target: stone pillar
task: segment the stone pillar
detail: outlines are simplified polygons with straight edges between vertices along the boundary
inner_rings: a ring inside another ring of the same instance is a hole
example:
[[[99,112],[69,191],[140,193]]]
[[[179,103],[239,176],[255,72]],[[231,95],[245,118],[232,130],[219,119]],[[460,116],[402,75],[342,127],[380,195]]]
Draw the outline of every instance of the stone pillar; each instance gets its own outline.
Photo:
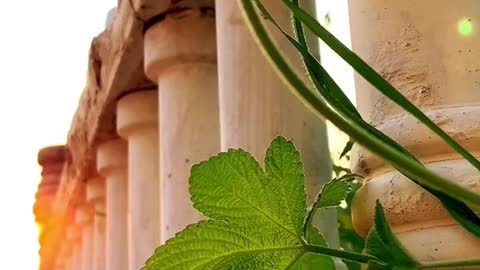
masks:
[[[75,213],[75,220],[80,228],[81,232],[81,261],[81,266],[80,270],[88,270],[93,269],[92,261],[94,245],[93,244],[93,218],[94,210],[90,204],[85,203],[78,206]]]
[[[128,220],[127,216],[128,206],[128,200],[127,161],[128,155],[126,142],[120,139],[110,141],[99,146],[97,154],[97,167],[99,172],[106,180],[106,210],[107,214],[106,221],[107,240],[106,245],[106,270],[128,270]]]
[[[145,36],[145,70],[148,77],[152,80],[158,82],[159,92],[160,151],[161,181],[161,197],[162,243],[169,239],[188,225],[199,221],[202,217],[192,206],[190,199],[188,178],[189,180],[191,166],[216,154],[220,151],[220,139],[218,105],[218,97],[215,28],[215,16],[213,6],[209,9],[189,9],[167,14],[163,20],[147,29]]]
[[[410,0],[396,1],[368,0],[350,1],[350,12],[353,49],[435,122],[461,144],[478,157],[480,141],[478,131],[480,127],[480,52],[477,48],[480,43],[480,36],[476,27],[480,19],[477,0],[446,1],[429,0],[421,1]],[[379,199],[385,208],[388,219],[401,241],[419,260],[426,261],[476,259],[480,253],[480,240],[469,233],[452,220],[436,198],[395,171],[382,160],[361,149],[356,149],[352,156],[354,171],[365,176],[365,184],[356,195],[352,211],[354,227],[364,236],[372,226],[375,200]],[[480,191],[480,182],[477,170],[457,154],[439,138],[379,93],[361,78],[357,77],[357,98],[359,109],[363,117],[409,150],[432,170],[474,190]]]
[[[221,141],[222,151],[231,148],[242,148],[253,154],[259,161],[263,161],[265,152],[271,141],[279,135],[292,139],[302,156],[304,164],[309,202],[312,202],[324,182],[329,180],[331,175],[331,168],[325,123],[314,116],[287,88],[274,71],[254,41],[244,21],[236,1],[216,1],[219,86],[219,90],[221,125]],[[279,0],[268,0],[262,2],[285,29],[290,29],[291,16]],[[298,70],[301,75],[305,73],[299,60],[299,56],[285,38],[279,34],[277,30],[271,28],[280,48],[291,61],[298,66]],[[336,221],[333,211],[326,222],[321,225],[323,231],[327,231],[329,242],[335,245],[338,241],[336,237]],[[314,1],[302,1],[309,7],[305,7],[314,13]],[[318,43],[312,40],[312,50],[315,54],[318,50]]]
[[[129,225],[129,258],[130,270],[136,270],[144,266],[145,262],[153,253],[156,247],[160,246],[160,183],[159,178],[158,129],[158,90],[146,90],[127,94],[118,101],[117,110],[117,129],[121,137],[128,141],[128,173]]]
[[[72,266],[72,262],[71,258],[72,254],[72,248],[71,244],[66,240],[68,239],[63,239],[57,258],[56,263],[56,269],[62,269],[69,270],[73,268]]]
[[[81,234],[78,226],[74,223],[72,223],[67,229],[67,240],[71,246],[71,255],[69,261],[69,269],[74,270],[80,270],[82,269],[82,265],[81,261],[82,257],[81,250],[82,252],[81,239]]]
[[[82,270],[88,270],[93,269],[93,252],[94,248],[93,241],[94,236],[93,233],[93,221],[90,221],[85,227],[83,231],[82,238],[83,246],[82,244],[83,249],[82,254],[83,255],[82,262],[83,267]]]
[[[36,200],[33,209],[36,221],[42,228],[39,235],[40,249],[39,253],[41,261],[39,269],[53,269],[55,266],[55,261],[58,254],[57,250],[53,249],[49,239],[52,239],[52,235],[55,237],[54,231],[59,228],[54,228],[56,224],[54,221],[58,218],[54,215],[53,207],[66,157],[66,150],[65,146],[53,146],[51,147],[43,148],[38,153],[38,164],[43,167],[41,174],[42,178],[38,187],[37,193],[35,195]]]
[[[105,197],[105,180],[99,177],[96,177],[87,181],[87,188],[86,197],[87,201],[93,205],[94,212],[93,229],[93,243],[92,270],[105,270],[106,256],[106,220]]]

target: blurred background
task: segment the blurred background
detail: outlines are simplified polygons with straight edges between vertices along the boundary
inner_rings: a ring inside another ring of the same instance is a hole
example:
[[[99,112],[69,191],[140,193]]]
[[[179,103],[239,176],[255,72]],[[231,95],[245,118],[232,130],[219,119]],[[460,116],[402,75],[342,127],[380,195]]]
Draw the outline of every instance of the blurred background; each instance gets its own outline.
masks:
[[[68,130],[86,79],[88,52],[92,38],[104,29],[105,19],[109,10],[116,5],[117,0],[48,0],[44,1],[32,0],[14,1],[0,0],[0,172],[2,186],[0,190],[0,255],[1,269],[18,269],[22,270],[37,269],[38,261],[37,229],[32,211],[34,197],[40,178],[40,169],[37,163],[37,152],[41,147],[65,143]],[[350,44],[347,0],[318,0],[318,16],[330,30],[346,44]],[[327,48],[321,45],[322,62],[350,97],[354,100],[352,71]],[[337,165],[347,166],[346,161],[336,162],[347,138],[330,125],[329,132],[332,156]]]

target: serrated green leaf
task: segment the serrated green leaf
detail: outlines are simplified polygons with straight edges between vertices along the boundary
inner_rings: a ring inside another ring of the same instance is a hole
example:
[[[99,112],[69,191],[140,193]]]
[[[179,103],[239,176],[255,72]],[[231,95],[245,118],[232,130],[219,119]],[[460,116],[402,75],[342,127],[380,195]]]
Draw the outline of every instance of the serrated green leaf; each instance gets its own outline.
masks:
[[[369,269],[415,269],[420,265],[407,250],[406,250],[398,239],[391,230],[385,215],[383,208],[379,202],[379,201],[376,202],[374,226],[367,237],[366,244],[366,250],[368,254],[374,256],[380,260],[378,261],[369,263]]]
[[[211,270],[216,269],[220,270],[227,269],[268,269],[272,270],[285,269],[300,255],[304,254],[304,249],[297,239],[285,233],[277,227],[251,226],[245,227],[235,224],[230,224],[223,221],[210,220],[189,226],[175,237],[156,250],[154,255],[147,262],[143,270]]]
[[[349,193],[351,192],[352,188],[351,183],[355,178],[352,176],[346,176],[348,177],[335,178],[326,184],[322,189],[322,191],[318,199],[317,207],[320,208],[336,207],[340,205],[342,201],[344,201]]]
[[[346,175],[341,177],[335,178],[325,184],[307,213],[307,216],[303,230],[303,234],[306,235],[308,229],[311,224],[314,217],[318,209],[324,208],[335,207],[339,206],[342,201],[346,198],[351,189],[350,181],[354,180],[355,175]]]
[[[190,181],[190,187],[191,199],[195,208],[208,217],[221,220],[237,223],[241,225],[247,225],[254,221],[260,225],[275,225],[281,227],[286,232],[297,237],[301,237],[306,207],[306,199],[302,164],[298,153],[292,143],[280,137],[273,141],[266,155],[266,172],[262,169],[256,160],[248,153],[242,150],[231,150],[192,167]]]
[[[278,136],[272,143],[267,151],[264,171],[251,155],[242,150],[230,150],[193,167],[190,179],[192,198],[195,207],[210,219],[188,227],[155,251],[155,254],[146,262],[145,270],[219,270],[228,269],[279,270],[293,269],[297,270],[310,269],[314,266],[321,266],[325,269],[334,269],[332,260],[328,257],[312,253],[308,250],[309,242],[334,255],[336,251],[328,248],[325,241],[317,229],[311,229],[306,240],[302,237],[305,216],[306,198],[302,165],[299,154],[292,142]]]

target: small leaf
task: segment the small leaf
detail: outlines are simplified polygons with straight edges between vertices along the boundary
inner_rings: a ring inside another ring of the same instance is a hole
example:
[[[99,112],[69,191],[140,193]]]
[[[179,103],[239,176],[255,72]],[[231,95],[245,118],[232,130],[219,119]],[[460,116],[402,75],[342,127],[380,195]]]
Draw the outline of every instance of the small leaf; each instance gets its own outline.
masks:
[[[339,206],[342,201],[345,200],[352,188],[351,181],[355,179],[355,175],[346,175],[341,177],[333,179],[324,185],[321,192],[317,196],[313,204],[307,214],[307,216],[303,230],[304,237],[307,235],[309,227],[311,226],[314,217],[318,209],[322,208],[326,208],[335,207]]]
[[[406,250],[398,239],[391,230],[385,215],[383,208],[378,200],[375,211],[375,225],[370,232],[366,241],[366,250],[368,254],[374,256],[380,260],[369,263],[369,269],[415,269],[420,265],[407,250]]]
[[[340,246],[345,250],[360,253],[364,250],[365,242],[363,238],[358,235],[354,229],[351,218],[351,212],[352,200],[355,193],[361,185],[360,181],[351,181],[352,191],[348,195],[345,201],[346,203],[346,208],[340,207],[337,210],[338,222],[339,226],[338,230]],[[343,260],[349,270],[361,270],[361,264],[347,260]]]
[[[322,188],[322,192],[318,198],[318,202],[317,207],[320,208],[336,207],[340,205],[342,201],[344,201],[349,193],[352,191],[351,181],[355,180],[354,176],[348,175],[345,177],[335,178],[329,182]]]
[[[340,155],[339,159],[341,159],[347,155],[351,150],[353,147],[355,142],[350,138],[350,139],[346,144],[341,154]]]

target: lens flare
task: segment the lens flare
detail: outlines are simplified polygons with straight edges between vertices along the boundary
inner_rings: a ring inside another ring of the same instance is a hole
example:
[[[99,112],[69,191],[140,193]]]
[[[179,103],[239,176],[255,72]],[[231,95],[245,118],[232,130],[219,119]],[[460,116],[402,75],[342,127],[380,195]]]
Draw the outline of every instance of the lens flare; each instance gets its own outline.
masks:
[[[468,36],[472,34],[473,30],[473,24],[471,20],[472,19],[463,19],[458,22],[458,32],[463,36]]]

